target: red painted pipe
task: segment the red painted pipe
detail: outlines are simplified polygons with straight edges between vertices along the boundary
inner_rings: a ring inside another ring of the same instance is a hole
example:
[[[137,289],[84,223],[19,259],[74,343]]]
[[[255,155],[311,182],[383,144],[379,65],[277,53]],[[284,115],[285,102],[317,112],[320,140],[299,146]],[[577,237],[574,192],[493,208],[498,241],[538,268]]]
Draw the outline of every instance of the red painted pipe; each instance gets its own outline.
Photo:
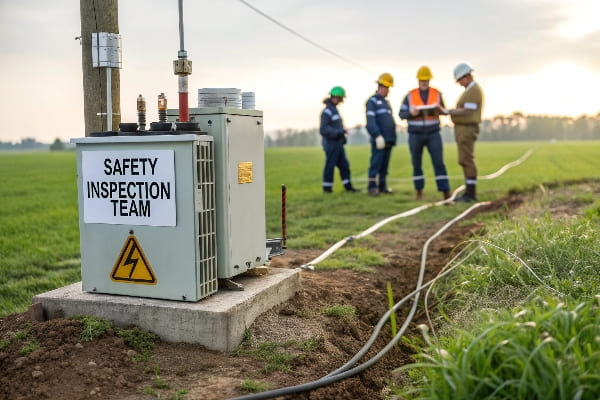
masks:
[[[188,97],[188,93],[186,92],[179,92],[179,121],[182,122],[189,122],[189,116]]]

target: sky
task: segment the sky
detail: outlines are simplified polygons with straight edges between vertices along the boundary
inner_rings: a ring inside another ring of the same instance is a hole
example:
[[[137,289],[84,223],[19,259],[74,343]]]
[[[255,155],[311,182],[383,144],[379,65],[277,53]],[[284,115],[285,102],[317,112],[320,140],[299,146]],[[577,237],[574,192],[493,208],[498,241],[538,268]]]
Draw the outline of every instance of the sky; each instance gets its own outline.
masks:
[[[197,91],[202,88],[235,88],[256,93],[256,108],[263,111],[265,132],[281,129],[310,129],[318,126],[324,99],[333,86],[344,86],[347,96],[339,110],[347,128],[365,123],[365,102],[376,89],[375,79],[383,72],[390,72],[396,80],[388,98],[398,121],[397,112],[406,93],[417,86],[416,71],[422,65],[430,66],[434,76],[430,84],[442,92],[446,105],[453,106],[463,90],[453,79],[452,70],[457,63],[468,60],[474,68],[474,76],[485,92],[484,118],[520,111],[524,113],[573,116],[596,115],[600,110],[600,0],[423,0],[418,1],[384,0],[374,1],[344,0],[247,0],[254,6],[286,26],[343,58],[339,58],[298,38],[252,10],[238,0],[183,0],[185,49],[193,63],[193,73],[189,77],[189,106],[197,106]],[[17,142],[29,136],[46,143],[84,136],[81,46],[76,38],[80,33],[79,0],[0,0],[0,113],[5,127],[0,133],[0,142]],[[165,92],[170,108],[178,108],[177,79],[171,68],[179,49],[178,0],[120,0],[119,5],[119,29],[122,37],[121,102],[122,122],[137,122],[136,97],[141,93],[148,103],[147,122],[157,121],[156,101],[158,93]]]

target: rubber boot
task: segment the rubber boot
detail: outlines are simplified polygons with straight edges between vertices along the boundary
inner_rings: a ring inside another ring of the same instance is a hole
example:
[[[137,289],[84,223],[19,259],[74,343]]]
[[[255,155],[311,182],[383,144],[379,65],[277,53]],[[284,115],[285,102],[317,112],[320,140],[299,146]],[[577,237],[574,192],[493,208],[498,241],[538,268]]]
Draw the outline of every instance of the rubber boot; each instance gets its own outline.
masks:
[[[468,184],[466,188],[467,194],[472,200],[473,201],[477,201],[476,192],[476,185],[474,184]]]
[[[351,183],[348,183],[344,185],[346,191],[349,192],[360,192],[360,189],[355,188]]]
[[[466,187],[466,192],[460,197],[454,201],[459,202],[468,203],[477,201],[475,185],[471,184],[467,184]]]

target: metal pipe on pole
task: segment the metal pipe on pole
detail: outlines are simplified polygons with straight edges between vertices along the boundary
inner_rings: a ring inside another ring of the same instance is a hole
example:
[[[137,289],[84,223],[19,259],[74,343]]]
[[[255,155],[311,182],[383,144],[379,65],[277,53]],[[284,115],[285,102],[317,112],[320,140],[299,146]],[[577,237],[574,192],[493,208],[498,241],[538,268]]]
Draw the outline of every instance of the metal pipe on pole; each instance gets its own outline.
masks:
[[[180,48],[178,52],[178,59],[174,61],[174,72],[178,77],[179,109],[179,122],[189,122],[188,87],[188,77],[192,72],[192,61],[187,59],[187,53],[184,47],[183,9],[183,0],[178,0],[179,12],[179,30]]]
[[[112,85],[111,68],[107,66],[106,71],[106,103],[107,127],[107,131],[112,130],[112,128],[108,130],[108,127],[112,127],[113,116],[112,109],[113,111],[112,104],[112,91],[111,89]]]

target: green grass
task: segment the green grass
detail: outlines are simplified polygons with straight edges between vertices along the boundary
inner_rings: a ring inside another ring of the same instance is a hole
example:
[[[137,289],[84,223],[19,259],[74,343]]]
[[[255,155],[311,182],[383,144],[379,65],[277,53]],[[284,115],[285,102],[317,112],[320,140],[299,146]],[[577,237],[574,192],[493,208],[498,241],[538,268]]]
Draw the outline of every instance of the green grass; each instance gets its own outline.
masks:
[[[528,307],[518,312],[502,311],[498,313],[486,313],[487,322],[481,322],[474,328],[468,331],[460,331],[440,347],[429,341],[429,346],[417,356],[417,364],[402,368],[422,368],[425,372],[420,387],[404,388],[400,394],[406,398],[451,399],[597,399],[600,392],[600,323],[600,308],[596,302],[574,303],[562,303],[551,300],[531,302]]]
[[[361,272],[369,272],[373,271],[374,267],[380,266],[385,264],[385,260],[381,255],[375,251],[353,245],[349,245],[338,250],[333,255],[317,265],[315,269],[350,269]]]
[[[243,340],[231,354],[233,357],[242,356],[250,356],[264,362],[263,367],[258,371],[263,374],[268,374],[275,371],[287,373],[291,371],[293,361],[299,357],[304,357],[304,353],[307,353],[323,349],[324,342],[322,338],[311,338],[301,341],[291,340],[284,343],[279,343],[270,341],[254,344],[250,330],[246,329]]]
[[[356,318],[356,308],[351,305],[341,305],[337,304],[323,310],[324,315],[335,318],[339,319],[348,320],[352,320]]]
[[[137,327],[127,328],[129,329],[114,328],[117,336],[123,338],[125,343],[139,353],[133,359],[137,361],[148,361],[154,348],[154,343],[156,339],[156,335],[151,332],[145,331]],[[84,342],[92,341],[101,338],[109,329],[113,329],[113,322],[100,318],[88,316],[76,316],[71,318],[81,321],[83,328],[79,339]],[[156,376],[158,377],[158,373],[155,369]]]
[[[78,215],[75,152],[50,152],[20,153],[2,152],[0,156],[0,304],[0,316],[25,311],[33,296],[80,280]],[[292,248],[312,248],[325,249],[344,238],[361,232],[380,220],[422,204],[414,201],[409,154],[406,144],[401,144],[393,150],[388,183],[395,193],[390,196],[368,197],[365,192],[369,150],[367,146],[347,147],[354,183],[364,192],[353,194],[343,192],[337,172],[332,196],[324,196],[321,191],[321,184],[324,155],[320,148],[267,148],[265,152],[267,237],[281,237],[281,184],[287,185],[287,247]],[[495,172],[505,164],[520,158],[530,147],[538,149],[525,163],[511,169],[494,181],[480,180],[478,187],[480,200],[489,200],[511,192],[528,191],[542,184],[568,180],[597,179],[597,156],[600,152],[600,141],[587,142],[529,143],[476,143],[476,156],[480,177]],[[438,207],[384,226],[379,231],[392,233],[450,219],[466,206],[458,205],[454,207]],[[446,144],[444,154],[452,189],[463,184],[462,172],[456,161],[456,148],[454,144]],[[441,199],[434,186],[432,168],[428,156],[424,156],[423,166],[426,177],[425,197],[428,202]],[[596,202],[590,213],[600,214],[600,205],[592,193],[581,200]],[[344,259],[343,252],[335,255],[330,262],[342,257],[339,265],[347,268],[353,254]],[[355,266],[374,267],[362,261]]]
[[[27,330],[21,330],[14,333],[13,338],[16,341],[21,341],[26,339],[29,335],[29,331]]]
[[[600,312],[596,296],[600,290],[600,202],[594,189],[586,189],[585,180],[598,180],[599,142],[520,143],[476,143],[476,161],[479,169],[478,198],[489,201],[509,193],[532,192],[531,219],[504,220],[500,212],[478,217],[486,223],[486,234],[471,245],[476,251],[447,278],[434,285],[433,295],[442,300],[435,323],[437,335],[413,340],[419,363],[404,368],[408,383],[397,392],[407,398],[454,399],[497,398],[594,399],[600,396]],[[25,310],[32,296],[80,280],[77,193],[74,153],[0,153],[0,317]],[[267,237],[280,237],[281,184],[287,185],[287,247],[324,249],[346,237],[362,232],[376,222],[422,204],[414,201],[409,154],[405,143],[393,150],[389,179],[394,195],[371,198],[364,193],[369,153],[367,146],[347,148],[354,184],[364,190],[359,194],[344,193],[337,174],[333,194],[325,196],[320,192],[324,154],[319,148],[273,148],[265,150]],[[320,350],[323,342],[317,339],[301,342],[253,344],[250,332],[234,354],[247,355],[264,361],[263,373],[274,371],[290,372],[294,360],[305,352]],[[366,238],[346,245],[318,268],[351,268],[368,271],[383,263],[372,239]],[[458,204],[452,207],[434,207],[414,216],[385,225],[380,231],[394,234],[398,243],[412,230],[452,218],[468,206]],[[149,360],[156,336],[138,329],[115,331],[140,353],[139,358]],[[456,161],[456,146],[447,143],[444,154],[452,189],[463,184],[462,172]],[[25,355],[39,347],[27,328],[0,342],[4,348],[17,341]],[[566,205],[586,207],[584,218],[553,219],[543,211]],[[441,199],[435,188],[429,157],[425,156],[423,163],[426,178],[425,199],[429,202]],[[483,178],[535,147],[532,157],[492,181]],[[335,318],[355,318],[356,309],[337,304],[323,312]],[[94,338],[106,328],[100,321],[87,321],[85,331]],[[561,190],[562,182],[581,182],[577,196]]]
[[[80,335],[80,340],[83,342],[87,342],[95,340],[103,336],[112,326],[112,322],[107,320],[95,317],[87,316],[77,316],[72,319],[81,320],[83,327],[83,329]]]
[[[31,339],[23,345],[19,351],[22,355],[27,355],[40,348],[39,344],[36,339]]]
[[[34,295],[80,280],[80,265],[66,264],[60,262],[79,258],[79,241],[75,153],[49,153],[0,153],[0,277],[0,316],[16,312],[24,311]]]
[[[117,328],[116,332],[118,336],[124,339],[125,343],[137,351],[139,353],[133,358],[137,361],[148,361],[154,348],[154,343],[157,337],[154,333],[145,331],[137,327],[134,327],[130,329],[121,329]]]
[[[160,376],[159,374],[160,370],[158,366],[155,366],[154,372],[153,385],[155,388],[160,389],[169,389],[170,387]]]
[[[544,210],[561,200],[543,190],[532,205],[529,218],[499,221],[488,226],[486,235],[470,243],[475,252],[458,266],[451,275],[434,286],[433,295],[440,299],[439,318],[435,320],[438,334],[433,338],[424,327],[424,340],[413,339],[416,352],[416,363],[401,368],[409,383],[395,392],[404,398],[453,399],[533,399],[597,399],[600,394],[600,311],[598,294],[600,290],[600,235],[598,215],[592,212],[583,217],[569,218],[551,218]],[[568,204],[584,204],[595,210],[594,202],[587,197],[585,184],[579,186],[581,195],[561,199]],[[552,189],[560,193],[560,185]]]
[[[156,395],[156,391],[154,388],[146,386],[147,387],[145,387],[138,389],[138,392],[142,394],[149,395]]]
[[[316,248],[326,248],[343,238],[360,232],[382,219],[422,204],[415,201],[409,152],[405,143],[393,149],[388,180],[395,193],[390,196],[368,197],[365,193],[369,151],[367,146],[346,147],[351,166],[353,182],[364,191],[358,194],[344,193],[336,171],[333,196],[323,196],[321,186],[324,152],[315,148],[269,148],[265,149],[266,177],[267,229],[268,237],[281,236],[281,184],[287,184],[287,234],[289,247]],[[529,148],[536,151],[522,164],[512,168],[494,180],[479,179],[478,192],[480,200],[488,200],[514,192],[530,190],[540,184],[568,180],[597,179],[597,155],[600,148],[600,142],[494,142],[476,143],[476,160],[481,177],[495,172],[508,163],[519,159]],[[465,183],[457,161],[455,144],[444,144],[444,156],[452,190]],[[426,179],[425,198],[428,202],[442,199],[435,188],[431,163],[428,156],[424,154],[423,166]],[[457,214],[453,207],[438,208],[433,212],[421,213],[417,219],[421,223],[441,221]],[[402,223],[408,226],[414,226],[416,218],[408,218]],[[385,225],[381,230],[392,229]]]
[[[172,400],[182,400],[188,392],[188,390],[186,389],[177,389],[170,398]]]
[[[576,300],[588,299],[600,292],[600,233],[597,222],[586,218],[555,220],[546,215],[536,219],[521,219],[514,221],[505,221],[489,226],[486,236],[473,243],[481,248],[438,289],[440,298],[448,291],[461,294],[452,301],[442,302],[448,307],[465,313],[483,308],[503,306],[508,308],[513,307],[537,295],[557,295],[551,288]],[[517,260],[513,255],[517,255],[522,261]]]
[[[241,385],[241,389],[250,392],[254,393],[263,392],[269,389],[270,385],[266,382],[258,381],[249,379],[245,379],[242,383]]]

